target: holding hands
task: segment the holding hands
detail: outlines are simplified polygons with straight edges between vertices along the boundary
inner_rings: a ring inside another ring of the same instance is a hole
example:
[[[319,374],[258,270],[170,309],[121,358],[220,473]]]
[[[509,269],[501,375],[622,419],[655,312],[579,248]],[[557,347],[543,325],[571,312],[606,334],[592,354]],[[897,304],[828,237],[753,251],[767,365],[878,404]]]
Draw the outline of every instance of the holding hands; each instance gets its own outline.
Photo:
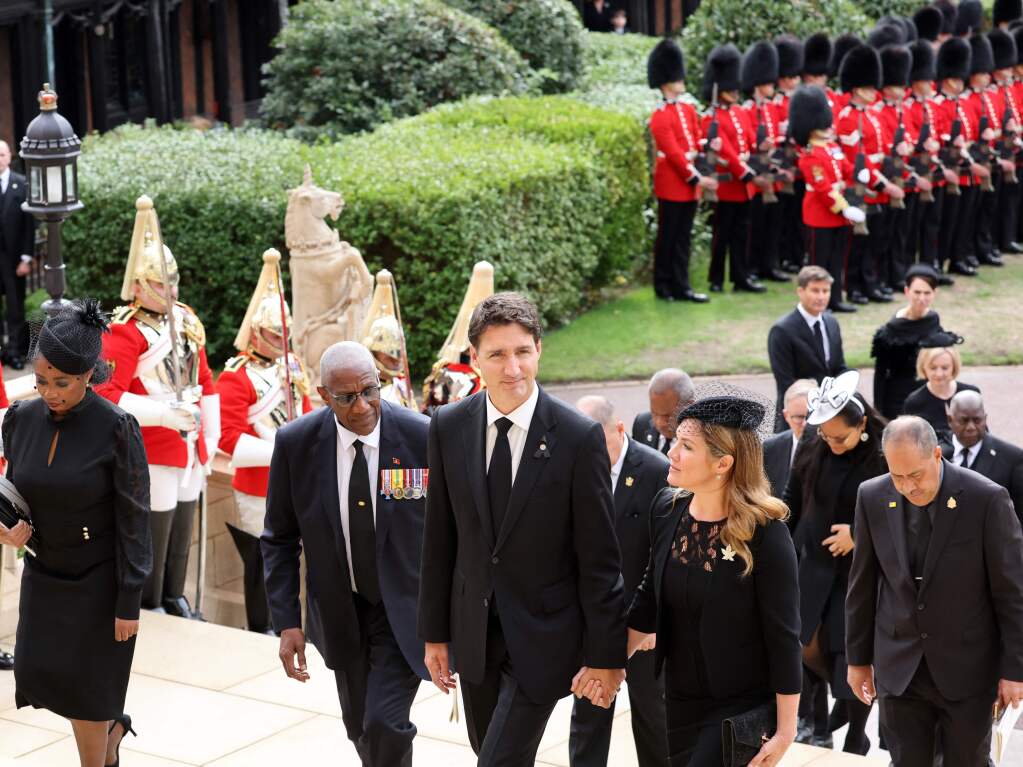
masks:
[[[571,691],[578,698],[586,697],[593,704],[605,709],[610,708],[626,675],[625,669],[594,669],[584,666],[579,671],[573,680]]]

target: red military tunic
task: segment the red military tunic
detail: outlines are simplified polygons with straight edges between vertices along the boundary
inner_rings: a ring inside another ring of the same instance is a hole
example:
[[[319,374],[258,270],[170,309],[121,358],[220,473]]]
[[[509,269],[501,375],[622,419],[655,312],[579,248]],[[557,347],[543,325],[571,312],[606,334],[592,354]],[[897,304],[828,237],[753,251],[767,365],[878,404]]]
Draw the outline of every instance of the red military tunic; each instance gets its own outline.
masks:
[[[919,136],[924,124],[930,125],[930,138],[940,144],[947,140],[949,126],[945,124],[944,114],[938,107],[938,103],[935,98],[919,98],[913,95],[904,102],[904,119],[907,125],[913,127],[914,142],[919,141]],[[935,187],[944,186],[946,182],[940,173],[935,173],[931,181]]]
[[[890,148],[886,142],[878,103],[864,108],[851,104],[842,109],[836,122],[836,133],[847,159],[854,164],[856,156],[861,149],[864,153],[866,166],[870,173],[870,180],[866,187],[865,203],[869,205],[887,205],[889,196],[878,189],[886,180],[881,172],[881,167],[886,153]]]
[[[147,324],[147,332],[157,324],[156,316],[138,307],[126,306],[116,311],[108,333],[104,334],[102,355],[112,368],[111,379],[95,388],[96,392],[117,405],[125,391],[143,397],[151,396],[137,371],[140,360],[150,349],[150,342],[143,333],[142,324]],[[188,460],[188,444],[177,431],[159,426],[145,426],[141,428],[149,465],[185,468]],[[202,327],[191,308],[179,303],[184,315],[193,318],[203,336],[197,344],[197,379],[195,385],[201,389],[201,397],[215,394],[213,379],[207,363]],[[199,463],[205,464],[209,460],[201,426],[195,448]],[[186,331],[179,327],[179,334]]]
[[[952,98],[943,96],[936,100],[944,115],[944,119],[950,132],[954,121],[958,119],[961,124],[960,134],[968,145],[977,140],[980,114],[979,102],[969,100],[967,96]],[[975,182],[972,173],[960,174],[960,186],[970,186]]]
[[[803,222],[807,227],[830,228],[850,225],[849,221],[840,213],[845,206],[836,201],[834,193],[842,194],[852,181],[853,165],[847,158],[842,148],[836,143],[813,140],[806,150],[802,152],[798,164],[806,186],[802,207]]]
[[[703,135],[707,135],[709,125],[716,117],[718,124],[718,136],[721,140],[721,149],[718,153],[718,171],[722,174],[729,174],[731,179],[720,181],[717,191],[718,200],[728,202],[747,202],[751,196],[747,180],[753,177],[753,172],[748,163],[752,142],[755,137],[755,130],[750,121],[747,113],[739,104],[734,104],[727,108],[722,107],[712,108],[703,116],[701,126]]]
[[[774,147],[780,147],[786,135],[781,127],[782,120],[779,116],[779,109],[774,100],[757,103],[756,101],[751,99],[744,103],[743,108],[746,113],[752,129],[750,141],[751,147],[751,152],[757,152],[756,139],[762,121],[765,128],[765,137],[771,141]],[[762,194],[762,190],[752,184],[752,194],[757,195]],[[781,186],[779,181],[774,184],[776,192]]]
[[[286,422],[287,405],[283,395],[283,387],[278,388],[276,392],[265,392],[261,398],[256,388],[258,382],[263,388],[261,379],[254,381],[248,370],[250,363],[264,367],[278,368],[278,363],[264,361],[252,354],[243,354],[229,360],[216,382],[216,390],[220,394],[221,428],[220,449],[230,455],[234,453],[238,441],[243,434],[262,439],[255,427],[257,421],[273,422],[275,428]],[[236,490],[249,495],[265,497],[267,493],[269,466],[253,466],[235,469],[232,485]],[[313,409],[309,399],[293,382],[292,402],[300,403],[298,415],[309,412]]]
[[[698,199],[699,193],[696,184],[698,174],[690,159],[700,148],[701,134],[699,118],[693,106],[679,101],[666,101],[650,116],[649,127],[655,146],[656,158],[653,176],[654,194],[658,199],[680,202],[688,202]]]

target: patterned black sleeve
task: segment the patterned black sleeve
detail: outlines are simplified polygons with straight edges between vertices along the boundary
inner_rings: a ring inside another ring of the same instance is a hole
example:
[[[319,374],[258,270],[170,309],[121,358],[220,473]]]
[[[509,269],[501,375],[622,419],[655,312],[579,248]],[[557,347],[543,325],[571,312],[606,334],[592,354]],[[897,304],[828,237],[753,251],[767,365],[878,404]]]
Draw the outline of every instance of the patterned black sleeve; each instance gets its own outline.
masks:
[[[152,546],[149,517],[150,507],[150,490],[148,465],[140,429],[134,417],[124,413],[115,427],[114,484],[114,509],[117,538],[116,551],[118,592],[115,616],[129,621],[138,619],[143,586],[152,568]]]

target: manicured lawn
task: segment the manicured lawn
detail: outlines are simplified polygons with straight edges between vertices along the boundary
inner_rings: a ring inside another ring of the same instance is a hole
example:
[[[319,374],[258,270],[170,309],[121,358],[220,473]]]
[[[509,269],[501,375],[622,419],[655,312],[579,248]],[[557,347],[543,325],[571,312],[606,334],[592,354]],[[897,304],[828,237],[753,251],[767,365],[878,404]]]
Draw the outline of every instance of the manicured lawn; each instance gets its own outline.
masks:
[[[791,285],[771,284],[767,294],[713,294],[709,305],[671,304],[657,301],[649,284],[637,287],[579,317],[569,325],[552,332],[544,339],[541,379],[548,382],[645,378],[661,367],[678,366],[693,374],[714,375],[769,371],[766,349],[767,332],[776,319],[796,306],[795,281]],[[966,364],[1023,364],[1023,256],[1008,256],[1004,268],[983,268],[979,278],[958,278],[956,286],[940,290],[935,305],[944,327],[966,337],[960,349]],[[870,341],[876,328],[886,321],[901,303],[863,306],[855,315],[839,315],[848,365],[870,368]],[[699,271],[697,286],[703,290],[706,265],[702,258],[693,268]]]

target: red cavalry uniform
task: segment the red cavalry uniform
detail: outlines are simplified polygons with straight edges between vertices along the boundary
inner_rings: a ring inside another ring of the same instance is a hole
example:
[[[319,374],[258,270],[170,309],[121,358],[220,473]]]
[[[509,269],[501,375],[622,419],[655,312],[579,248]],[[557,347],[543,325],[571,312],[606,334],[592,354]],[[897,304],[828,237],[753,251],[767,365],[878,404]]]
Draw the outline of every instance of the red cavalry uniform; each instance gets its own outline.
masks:
[[[853,165],[847,158],[843,150],[837,143],[813,141],[801,155],[798,164],[806,186],[802,210],[804,224],[809,227],[826,228],[849,226],[850,222],[840,212],[845,206],[835,200],[834,193],[842,194],[852,181]]]
[[[161,349],[166,333],[166,317],[146,310],[136,305],[126,305],[115,310],[109,333],[104,334],[102,355],[112,368],[110,380],[96,387],[96,392],[116,404],[126,392],[143,397],[153,397],[168,402],[174,397],[165,372],[170,366],[169,342]],[[192,309],[185,304],[177,303],[177,334],[185,340],[179,344],[183,364],[191,371],[182,384],[188,389],[189,400],[197,404],[200,398],[216,394],[205,351],[205,330]],[[188,464],[188,445],[177,431],[159,426],[142,426],[141,430],[149,465],[185,468]],[[209,458],[201,425],[195,447],[198,463],[205,464]]]
[[[889,199],[887,194],[876,191],[885,180],[881,172],[881,168],[888,146],[876,104],[865,108],[850,104],[842,109],[836,123],[836,133],[843,150],[848,160],[853,164],[861,146],[865,156],[866,167],[870,172],[871,179],[866,186],[867,190],[865,201],[867,205],[886,205]]]
[[[254,354],[242,354],[230,359],[216,381],[216,389],[220,396],[221,418],[221,438],[218,447],[229,455],[233,454],[238,441],[244,433],[258,439],[272,439],[273,433],[287,422],[287,405],[284,392],[285,387],[281,381],[283,362],[266,360]],[[267,493],[269,466],[250,466],[235,469],[232,485],[236,490],[249,495],[265,497]],[[292,402],[298,405],[298,415],[310,412],[312,408],[310,400],[296,379],[305,379],[305,374],[300,364],[292,381]]]
[[[754,174],[748,163],[752,143],[755,138],[755,130],[746,111],[739,104],[734,104],[727,108],[713,107],[704,114],[701,124],[703,135],[707,135],[709,125],[716,117],[718,124],[718,136],[721,140],[721,149],[718,153],[718,171],[722,174],[729,174],[731,179],[720,181],[717,191],[718,199],[725,202],[748,202],[751,197],[750,185],[742,179],[751,178]]]
[[[698,199],[699,191],[695,183],[698,175],[690,159],[700,150],[702,135],[699,118],[694,107],[680,101],[662,103],[649,119],[649,128],[655,144],[656,158],[653,177],[654,193],[658,199],[680,202],[688,202]]]

